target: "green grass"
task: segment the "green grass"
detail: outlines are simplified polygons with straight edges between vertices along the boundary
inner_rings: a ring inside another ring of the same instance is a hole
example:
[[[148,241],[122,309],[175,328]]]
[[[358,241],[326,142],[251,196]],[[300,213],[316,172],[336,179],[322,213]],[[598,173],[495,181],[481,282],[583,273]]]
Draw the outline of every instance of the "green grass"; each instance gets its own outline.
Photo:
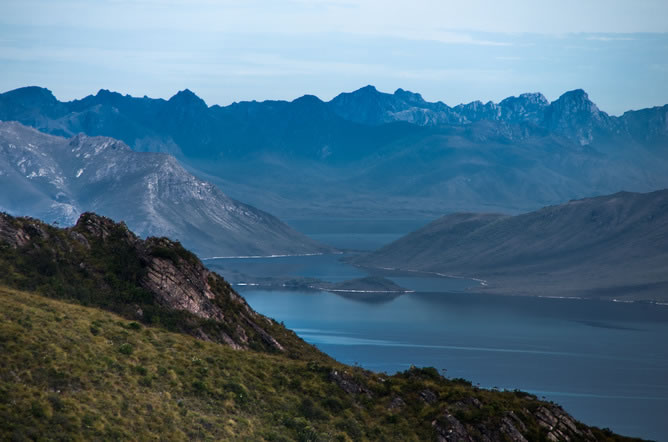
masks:
[[[162,304],[142,283],[147,273],[148,262],[156,258],[166,259],[174,263],[175,267],[199,276],[205,269],[197,257],[182,247],[180,243],[164,238],[150,238],[144,241],[137,240],[124,224],[91,214],[83,215],[81,221],[72,229],[59,229],[32,218],[15,218],[0,214],[5,222],[30,236],[30,240],[21,247],[14,248],[0,241],[0,285],[41,294],[53,298],[101,308],[142,323],[196,336],[207,335],[211,340],[222,342],[221,335],[238,336],[241,330],[250,348],[268,352],[276,352],[244,318],[245,301],[232,302],[236,295],[230,285],[221,277],[210,273],[207,282],[216,296],[212,301],[224,315],[225,321],[207,320],[187,311],[173,309]],[[291,331],[274,322],[258,319],[263,330],[279,341],[293,358],[325,358],[314,347],[307,345]],[[94,234],[87,230],[86,219],[105,230],[105,235]]]
[[[439,416],[447,405],[472,397],[482,401],[483,407],[475,412],[463,411],[457,416],[464,423],[493,425],[511,409],[523,420],[538,441],[545,435],[527,413],[542,403],[530,395],[477,389],[464,382],[445,380],[433,369],[415,369],[393,376],[372,373],[327,360],[297,360],[284,356],[252,351],[241,351],[156,327],[147,327],[105,311],[51,299],[35,294],[0,287],[0,440],[109,440],[121,439],[220,440],[433,440],[431,422]],[[347,373],[347,377],[365,388],[369,393],[348,394],[329,378],[333,370]],[[440,399],[428,405],[418,394],[428,388]],[[397,396],[406,403],[401,410],[389,410],[389,404]],[[596,429],[603,440],[606,434]]]

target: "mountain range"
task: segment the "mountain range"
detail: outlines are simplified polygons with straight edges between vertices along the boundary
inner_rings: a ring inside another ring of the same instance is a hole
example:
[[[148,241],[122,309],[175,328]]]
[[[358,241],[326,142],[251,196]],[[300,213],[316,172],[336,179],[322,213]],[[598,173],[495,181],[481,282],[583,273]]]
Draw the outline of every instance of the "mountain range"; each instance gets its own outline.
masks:
[[[132,97],[105,90],[71,102],[59,102],[47,88],[27,87],[0,94],[0,120],[15,120],[50,134],[72,136],[81,133],[114,137],[123,141],[136,151],[170,152],[192,173],[223,188],[227,194],[286,219],[321,217],[386,217],[431,218],[455,211],[491,211],[518,213],[577,198],[613,193],[622,190],[644,192],[668,187],[668,106],[626,112],[617,118],[599,110],[583,90],[568,91],[551,103],[540,93],[523,94],[494,103],[472,102],[451,107],[441,102],[427,102],[418,94],[400,89],[390,95],[368,86],[350,93],[342,93],[327,103],[310,94],[291,101],[238,102],[227,106],[210,106],[186,88],[168,100]]]
[[[355,264],[382,269],[399,269],[478,279],[483,283],[479,290],[495,293],[584,297],[607,299],[668,301],[668,189],[644,194],[626,192],[574,201],[515,216],[498,214],[462,213],[446,215],[378,250],[354,259]]]
[[[118,220],[123,220],[133,229],[143,236],[169,236],[177,239],[203,256],[258,255],[316,253],[329,250],[297,232],[271,215],[230,198],[214,185],[196,178],[185,170],[173,156],[162,153],[135,152],[122,142],[111,138],[79,134],[70,138],[48,135],[15,122],[0,122],[0,206],[0,210],[16,214],[28,215],[64,225],[72,225],[82,212],[94,210]]]

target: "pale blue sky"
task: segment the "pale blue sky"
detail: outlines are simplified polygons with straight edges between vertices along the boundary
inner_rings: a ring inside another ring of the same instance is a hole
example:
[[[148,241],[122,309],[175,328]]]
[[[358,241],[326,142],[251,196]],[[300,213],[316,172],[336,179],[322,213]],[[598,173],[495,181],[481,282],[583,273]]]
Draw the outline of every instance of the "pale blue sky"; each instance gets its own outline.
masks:
[[[426,99],[454,105],[478,99],[495,101],[527,91],[541,91],[552,101],[567,89],[584,88],[601,109],[616,115],[626,110],[668,104],[668,0],[567,0],[546,2],[541,0],[393,1],[306,0],[302,1],[252,0],[241,1],[209,0],[2,0],[0,8],[0,91],[33,84],[48,87],[62,101],[82,97],[103,88],[136,95],[168,98],[180,89],[190,88],[211,104],[227,104],[239,100],[293,99],[309,92],[327,100],[339,93],[370,84],[390,93],[399,87],[422,93]]]

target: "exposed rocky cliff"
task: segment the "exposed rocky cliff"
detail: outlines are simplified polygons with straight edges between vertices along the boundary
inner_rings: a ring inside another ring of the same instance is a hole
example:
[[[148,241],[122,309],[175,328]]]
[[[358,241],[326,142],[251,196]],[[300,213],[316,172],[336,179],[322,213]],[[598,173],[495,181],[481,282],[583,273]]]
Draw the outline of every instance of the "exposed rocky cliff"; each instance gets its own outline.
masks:
[[[160,324],[192,334],[202,339],[226,344],[238,349],[254,348],[274,352],[285,352],[287,347],[297,352],[309,347],[281,326],[251,309],[223,278],[205,268],[198,258],[179,244],[166,238],[149,237],[145,241],[130,231],[125,224],[91,213],[83,213],[74,227],[58,229],[31,218],[16,218],[0,213],[0,282],[21,288],[38,290],[55,297],[73,298],[85,304],[101,306],[142,322]]]
[[[72,225],[83,211],[93,211],[124,221],[141,236],[167,236],[178,239],[191,249],[204,256],[225,256],[315,253],[329,250],[297,232],[270,214],[232,199],[212,184],[201,180],[186,171],[173,156],[159,153],[134,152],[122,141],[105,137],[93,137],[79,134],[69,139],[47,135],[17,123],[0,122],[0,187],[13,191],[0,193],[0,209],[18,215],[29,215],[66,225]]]

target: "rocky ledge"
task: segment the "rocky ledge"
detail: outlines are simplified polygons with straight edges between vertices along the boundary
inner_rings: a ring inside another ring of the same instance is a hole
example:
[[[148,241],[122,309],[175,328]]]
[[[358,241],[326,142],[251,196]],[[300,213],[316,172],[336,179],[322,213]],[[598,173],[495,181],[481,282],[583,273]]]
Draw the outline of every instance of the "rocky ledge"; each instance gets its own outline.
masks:
[[[23,274],[18,288],[41,289],[48,295],[60,297],[55,285],[78,286],[84,279],[94,284],[99,294],[89,295],[78,289],[62,296],[71,297],[72,292],[84,304],[95,304],[140,321],[150,323],[167,318],[180,331],[186,331],[202,339],[226,344],[237,349],[252,348],[278,352],[286,352],[286,344],[281,339],[294,343],[299,339],[274,321],[255,312],[247,304],[222,277],[208,270],[196,256],[182,247],[180,243],[164,238],[150,237],[144,240],[131,232],[123,222],[117,223],[108,218],[91,213],[83,213],[74,227],[59,229],[32,218],[15,218],[3,213],[0,217],[0,268],[7,267],[2,277],[8,285],[16,285],[10,275]],[[118,290],[129,294],[130,299],[115,295]],[[40,272],[40,267],[46,267],[48,271]]]

